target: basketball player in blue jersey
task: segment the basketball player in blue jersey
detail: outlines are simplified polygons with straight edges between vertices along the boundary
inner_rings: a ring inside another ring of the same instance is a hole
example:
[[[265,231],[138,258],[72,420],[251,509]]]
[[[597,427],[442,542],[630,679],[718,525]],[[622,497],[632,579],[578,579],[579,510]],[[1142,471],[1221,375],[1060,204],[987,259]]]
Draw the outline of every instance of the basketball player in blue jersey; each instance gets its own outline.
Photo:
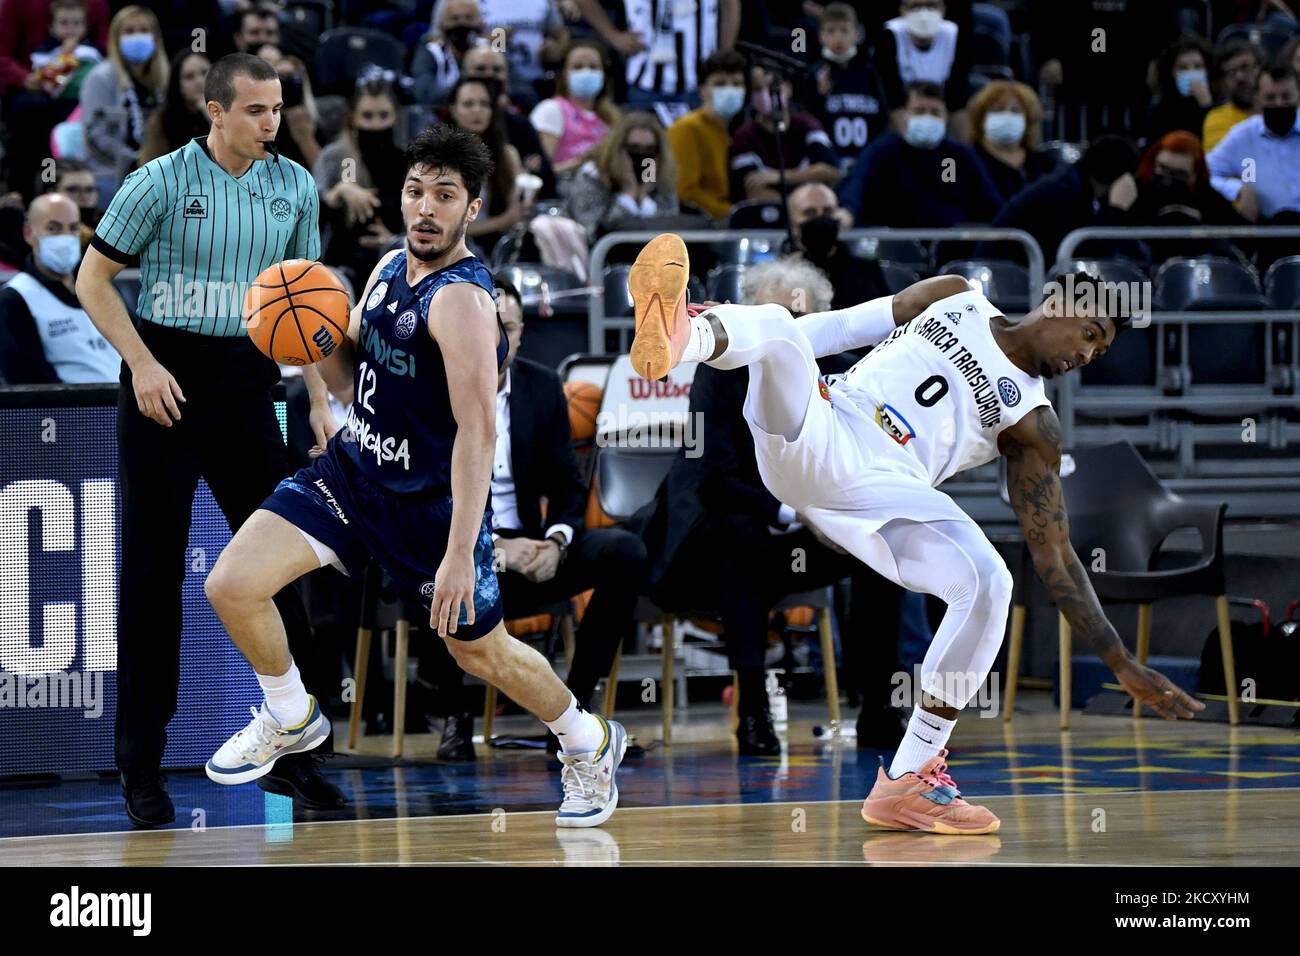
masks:
[[[480,192],[492,169],[489,154],[478,136],[444,124],[418,135],[407,150],[408,175],[401,190],[406,246],[383,257],[369,278],[342,345],[319,366],[325,386],[350,408],[347,426],[328,440],[311,465],[283,482],[237,533],[207,578],[206,592],[229,633],[258,675],[267,698],[248,725],[229,739],[207,763],[208,777],[221,784],[239,784],[261,777],[283,756],[312,749],[328,734],[329,723],[298,678],[272,594],[299,577],[329,563],[355,576],[371,556],[385,568],[405,602],[429,608],[431,624],[463,669],[490,683],[542,720],[561,742],[563,800],[555,822],[562,827],[595,827],[610,817],[618,801],[614,778],[627,745],[623,726],[585,711],[539,653],[508,635],[503,626],[487,506],[495,441],[495,395],[508,342],[496,316],[491,273],[465,248],[465,231],[483,207]]]

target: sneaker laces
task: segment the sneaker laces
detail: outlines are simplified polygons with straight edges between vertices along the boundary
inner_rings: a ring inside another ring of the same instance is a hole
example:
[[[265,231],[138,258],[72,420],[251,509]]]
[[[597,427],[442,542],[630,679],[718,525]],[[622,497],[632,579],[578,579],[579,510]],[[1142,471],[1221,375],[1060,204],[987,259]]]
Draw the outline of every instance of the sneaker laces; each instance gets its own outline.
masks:
[[[237,735],[236,747],[242,755],[249,755],[254,753],[259,749],[269,749],[272,745],[274,736],[276,732],[263,717],[262,712],[256,707],[249,707],[254,720]]]
[[[567,803],[571,800],[582,802],[591,803],[596,793],[596,781],[598,770],[595,760],[568,760],[562,759],[561,780],[564,792],[564,802]]]
[[[918,771],[918,776],[933,787],[948,786],[959,793],[957,786],[947,771],[947,763],[940,758],[939,762],[928,772],[922,773]]]

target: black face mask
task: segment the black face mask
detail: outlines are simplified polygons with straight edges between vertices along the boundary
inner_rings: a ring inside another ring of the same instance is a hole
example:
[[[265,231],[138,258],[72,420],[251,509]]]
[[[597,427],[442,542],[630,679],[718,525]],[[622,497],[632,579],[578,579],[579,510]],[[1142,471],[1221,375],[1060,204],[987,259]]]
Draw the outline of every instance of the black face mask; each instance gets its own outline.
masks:
[[[283,109],[288,109],[303,105],[304,100],[304,87],[302,79],[295,74],[280,75],[282,90]]]
[[[355,130],[355,136],[358,147],[363,155],[383,154],[397,150],[393,135],[393,130],[389,128],[376,130]]]
[[[807,259],[816,262],[827,260],[837,245],[840,226],[839,222],[834,216],[820,216],[803,223],[800,229],[800,237]]]
[[[1295,126],[1297,115],[1297,106],[1282,106],[1266,107],[1262,109],[1263,120],[1266,127],[1274,135],[1283,136]]]
[[[478,32],[475,28],[468,26],[456,26],[448,29],[444,32],[444,36],[454,49],[462,54],[468,50],[472,44],[472,38],[477,37]]]
[[[1166,174],[1156,174],[1151,181],[1152,186],[1163,196],[1174,198],[1181,197],[1190,197],[1193,191],[1191,185],[1186,181],[1177,177]]]
[[[650,168],[646,164],[646,160],[657,161],[658,156],[657,151],[637,148],[627,148],[626,152],[630,159],[632,165],[633,173],[639,178]]]

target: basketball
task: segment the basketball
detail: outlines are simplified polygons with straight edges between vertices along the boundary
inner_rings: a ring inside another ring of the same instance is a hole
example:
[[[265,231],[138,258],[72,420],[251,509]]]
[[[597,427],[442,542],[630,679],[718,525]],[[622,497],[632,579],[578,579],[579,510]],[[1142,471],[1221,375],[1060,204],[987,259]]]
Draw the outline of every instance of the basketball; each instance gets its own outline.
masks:
[[[258,275],[245,296],[243,314],[248,335],[264,354],[281,364],[299,366],[317,363],[331,354],[345,335],[349,322],[349,296],[342,282],[332,270],[318,262],[302,259],[292,259],[271,266]]]
[[[575,440],[590,440],[595,437],[596,419],[603,395],[603,389],[591,382],[574,381],[565,383],[564,388],[567,397],[571,432],[571,437]]]

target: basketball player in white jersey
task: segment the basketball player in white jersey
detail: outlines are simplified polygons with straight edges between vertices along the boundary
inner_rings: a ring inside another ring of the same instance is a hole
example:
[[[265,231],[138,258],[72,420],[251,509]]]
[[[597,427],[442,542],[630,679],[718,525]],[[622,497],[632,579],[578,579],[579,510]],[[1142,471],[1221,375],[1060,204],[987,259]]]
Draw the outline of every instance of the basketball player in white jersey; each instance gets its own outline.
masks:
[[[868,822],[891,828],[954,834],[990,834],[1000,822],[988,809],[964,802],[946,768],[946,745],[959,713],[985,680],[1002,641],[1012,587],[1012,575],[979,526],[936,486],[957,472],[1007,456],[1010,496],[1038,572],[1073,631],[1084,638],[1134,698],[1168,719],[1191,716],[1205,706],[1129,655],[1111,626],[1072,547],[1059,477],[1062,435],[1042,380],[1084,366],[1105,352],[1128,317],[1107,315],[1095,308],[1060,308],[1060,298],[1050,298],[1019,322],[1010,321],[959,276],[927,278],[896,295],[836,311],[808,315],[797,321],[781,306],[712,305],[705,311],[687,310],[685,293],[689,267],[682,239],[665,233],[645,245],[628,277],[637,317],[631,360],[640,375],[657,380],[682,361],[701,361],[720,369],[750,368],[744,412],[754,439],[760,473],[768,489],[825,537],[906,589],[938,596],[949,606],[922,665],[922,694],[888,772],[882,767],[861,812]],[[876,347],[842,377],[829,382],[819,376],[815,358],[869,345]],[[1094,279],[1079,275],[1075,289]]]

